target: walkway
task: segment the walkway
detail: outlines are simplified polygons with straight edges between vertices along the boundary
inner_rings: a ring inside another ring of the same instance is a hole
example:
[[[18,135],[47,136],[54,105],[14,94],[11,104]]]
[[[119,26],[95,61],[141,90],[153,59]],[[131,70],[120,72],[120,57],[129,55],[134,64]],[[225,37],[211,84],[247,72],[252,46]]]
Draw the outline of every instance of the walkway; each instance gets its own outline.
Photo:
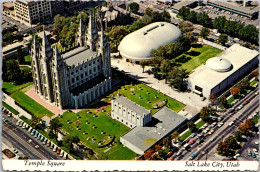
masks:
[[[179,101],[186,105],[193,107],[193,109],[197,109],[197,113],[198,112],[200,111],[202,107],[206,106],[209,102],[207,100],[203,101],[202,102],[200,96],[197,95],[192,93],[184,92],[184,93],[173,90],[167,83],[166,85],[164,80],[161,81],[155,78],[152,74],[150,76],[148,73],[144,73],[142,72],[143,70],[141,66],[136,64],[129,63],[122,59],[115,59],[111,58],[111,65],[115,67],[116,66],[120,70],[122,70],[126,72],[131,77],[143,82],[147,85],[169,96],[170,97]],[[145,67],[145,71],[146,70],[151,67]]]
[[[197,41],[208,45],[219,49],[225,51],[227,48],[221,45],[207,40],[199,38],[199,41]]]
[[[25,94],[40,104],[47,109],[55,114],[55,115],[50,118],[52,119],[56,117],[60,114],[62,114],[68,109],[62,110],[57,107],[52,103],[50,103],[42,98],[37,94],[35,92],[33,87],[32,89],[28,90]],[[75,110],[71,110],[76,113],[80,111],[82,109],[77,109]]]
[[[19,112],[18,116],[21,117],[19,116],[24,116],[29,119],[33,118],[32,117],[31,114],[28,113],[22,109],[22,108],[15,104],[15,100],[3,92],[2,91],[3,95],[2,101],[3,100],[5,102],[17,111]],[[12,115],[16,118],[17,118],[16,115]]]

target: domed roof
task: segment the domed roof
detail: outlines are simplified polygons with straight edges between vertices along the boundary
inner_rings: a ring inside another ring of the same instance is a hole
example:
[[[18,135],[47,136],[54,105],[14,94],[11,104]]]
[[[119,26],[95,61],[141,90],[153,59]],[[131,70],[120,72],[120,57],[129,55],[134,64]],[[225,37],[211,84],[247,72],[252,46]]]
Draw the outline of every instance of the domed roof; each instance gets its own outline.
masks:
[[[231,70],[232,69],[232,65],[229,60],[226,59],[222,57],[215,57],[213,58],[212,58],[208,60],[207,61],[206,63],[207,67],[215,71],[220,72],[226,72]]]
[[[181,32],[179,28],[172,24],[165,22],[157,22],[150,24],[124,37],[119,46],[118,49],[123,57],[135,60],[146,60],[151,59],[150,54],[150,53],[152,49],[156,49],[160,46],[164,45],[168,42],[176,41],[181,35]]]

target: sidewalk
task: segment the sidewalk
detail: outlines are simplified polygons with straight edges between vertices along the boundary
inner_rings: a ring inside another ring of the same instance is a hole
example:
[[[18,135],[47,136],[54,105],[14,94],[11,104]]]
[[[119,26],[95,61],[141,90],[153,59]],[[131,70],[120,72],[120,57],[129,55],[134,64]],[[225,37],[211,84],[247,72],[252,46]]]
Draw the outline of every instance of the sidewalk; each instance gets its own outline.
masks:
[[[14,99],[9,96],[3,92],[1,93],[3,93],[3,97],[2,100],[12,107],[17,111],[20,113],[17,115],[12,115],[17,119],[19,119],[20,116],[24,116],[29,119],[33,118],[32,117],[31,115],[22,109],[22,108],[15,104],[15,103]]]

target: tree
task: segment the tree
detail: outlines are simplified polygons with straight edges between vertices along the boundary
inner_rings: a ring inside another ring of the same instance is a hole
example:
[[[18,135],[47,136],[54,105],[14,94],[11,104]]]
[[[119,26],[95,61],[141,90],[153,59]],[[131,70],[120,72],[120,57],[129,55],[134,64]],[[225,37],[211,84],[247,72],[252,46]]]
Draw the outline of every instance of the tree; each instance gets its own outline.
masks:
[[[78,136],[76,136],[66,135],[63,139],[63,145],[68,148],[69,148],[70,151],[73,151],[73,143],[76,144],[80,142],[80,140]]]
[[[143,73],[144,73],[144,69],[147,64],[147,61],[140,61],[140,65],[141,65],[143,69]]]
[[[219,100],[221,104],[222,105],[226,108],[228,105],[228,104],[227,100],[225,96],[223,96],[219,98]]]
[[[184,20],[187,20],[187,16],[188,17],[190,13],[190,9],[186,7],[182,7],[179,11],[178,15],[179,14]]]
[[[36,27],[36,31],[39,32],[43,31],[44,29],[43,25],[39,25]]]
[[[237,148],[238,145],[234,137],[235,136],[230,136],[226,138],[224,142],[228,144],[231,149],[233,149]]]
[[[151,15],[153,11],[153,9],[149,7],[145,9],[145,13],[144,14],[148,16],[152,16]]]
[[[193,121],[191,121],[188,123],[188,127],[192,133],[193,132],[196,131],[196,126]]]
[[[155,145],[155,152],[157,152],[161,150],[162,148],[163,147],[159,145]]]
[[[251,130],[255,127],[255,123],[254,123],[253,119],[247,119],[245,123],[246,127],[250,130]]]
[[[51,120],[50,123],[50,127],[49,127],[51,131],[52,129],[53,133],[56,137],[54,138],[57,138],[57,133],[58,135],[57,131],[61,126],[62,128],[62,125],[60,121],[56,118],[55,118]]]
[[[230,90],[230,94],[234,96],[235,99],[238,95],[240,91],[239,90],[237,87],[232,87]]]
[[[24,54],[23,50],[19,47],[17,50],[17,57],[19,64],[25,64],[25,61]]]
[[[240,131],[236,131],[234,134],[235,139],[238,141],[240,141],[242,137],[242,135]]]
[[[252,71],[252,73],[251,73],[255,78],[256,81],[258,81],[259,70],[258,69],[254,69],[256,70]]]
[[[149,160],[150,159],[152,155],[155,151],[155,150],[151,148],[147,150],[144,154],[144,156],[145,160]]]
[[[188,77],[188,72],[187,74],[186,69],[181,69],[176,66],[174,66],[170,72],[169,74],[170,84],[173,87],[181,91],[185,91],[186,90],[186,86],[184,84],[184,79]]]
[[[4,58],[3,61],[3,69],[2,67],[3,75],[3,80],[6,81],[12,81],[16,83],[20,82],[21,80],[20,81],[20,76],[21,70],[20,70],[18,62],[13,59],[6,60],[6,58]]]
[[[241,81],[241,82],[238,86],[238,87],[240,91],[239,92],[241,93],[245,93],[248,88],[249,88],[250,84],[250,82],[248,78],[246,78]]]
[[[217,150],[220,155],[228,156],[230,152],[230,146],[225,142],[219,142],[218,145]]]
[[[139,4],[135,2],[133,2],[129,4],[128,7],[128,8],[131,12],[136,13],[139,11]]]
[[[209,28],[203,27],[200,34],[203,38],[205,38],[209,35],[210,31]]]
[[[169,137],[165,137],[163,140],[163,146],[168,147],[169,148],[171,144],[171,139]]]
[[[31,120],[33,129],[34,128],[35,128],[38,123],[40,122],[40,118],[34,115],[32,115],[32,119]]]
[[[162,73],[163,73],[163,78],[165,79],[165,83],[167,83],[167,79],[170,71],[172,67],[171,64],[170,60],[168,59],[164,59],[161,63],[161,64],[160,68]]]
[[[30,29],[27,33],[30,35],[33,35],[33,31],[31,30]]]
[[[108,32],[108,36],[111,43],[112,43],[111,48],[111,52],[116,52],[117,50],[117,48],[122,39],[128,34],[128,32],[124,26],[113,26],[111,30]]]
[[[210,109],[206,106],[207,107],[203,107],[200,112],[200,117],[203,121],[207,121],[209,116],[210,116]]]
[[[193,24],[191,22],[187,21],[182,21],[184,22],[181,22],[179,26],[182,32],[185,33],[193,31]]]
[[[209,97],[209,99],[211,103],[212,104],[213,104],[217,97],[216,97],[214,93],[211,93]]]
[[[223,45],[225,45],[228,40],[228,35],[226,34],[221,34],[219,38],[220,43]]]
[[[179,138],[179,135],[180,133],[176,131],[175,130],[171,136],[171,139],[174,139],[174,143],[175,141],[176,143]]]

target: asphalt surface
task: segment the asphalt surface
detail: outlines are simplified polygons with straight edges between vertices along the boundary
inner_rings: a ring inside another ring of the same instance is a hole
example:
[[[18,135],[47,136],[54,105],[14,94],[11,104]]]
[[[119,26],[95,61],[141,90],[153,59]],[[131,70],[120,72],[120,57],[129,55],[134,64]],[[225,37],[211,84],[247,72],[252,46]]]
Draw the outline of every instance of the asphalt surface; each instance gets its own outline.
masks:
[[[2,122],[3,124],[2,132],[3,142],[8,142],[13,144],[11,145],[24,155],[28,156],[30,160],[31,159],[63,159],[58,155],[52,151],[52,149],[42,144],[42,142],[30,135],[30,134],[26,129],[22,129],[22,127],[17,126],[14,124],[18,121],[12,117],[7,117],[6,115],[2,115],[8,120],[6,122]],[[29,141],[31,138],[32,142],[28,143],[28,139]],[[38,144],[39,148],[36,148]]]
[[[237,130],[237,126],[241,123],[243,123],[246,118],[251,114],[257,110],[259,105],[259,99],[258,101],[259,96],[255,96],[254,93],[258,91],[258,89],[256,89],[250,93],[235,105],[232,107],[236,109],[247,99],[252,99],[251,102],[242,109],[239,111],[229,113],[229,110],[221,115],[225,118],[221,121],[225,124],[220,128],[216,127],[214,128],[214,132],[211,136],[206,136],[203,143],[199,144],[196,142],[192,145],[191,145],[190,149],[184,151],[182,155],[181,156],[177,158],[177,156],[175,155],[171,157],[174,159],[189,160],[190,156],[195,153],[199,156],[195,159],[197,160],[206,159],[205,154],[206,151],[208,151],[208,158],[216,152],[216,147],[219,141],[222,139],[221,136],[225,137],[227,136],[236,130]],[[231,127],[227,125],[230,123],[230,122],[236,120],[234,119],[239,118],[235,122]],[[212,138],[215,138],[213,137],[217,137],[217,139],[213,141]],[[194,138],[189,139],[193,141]]]

